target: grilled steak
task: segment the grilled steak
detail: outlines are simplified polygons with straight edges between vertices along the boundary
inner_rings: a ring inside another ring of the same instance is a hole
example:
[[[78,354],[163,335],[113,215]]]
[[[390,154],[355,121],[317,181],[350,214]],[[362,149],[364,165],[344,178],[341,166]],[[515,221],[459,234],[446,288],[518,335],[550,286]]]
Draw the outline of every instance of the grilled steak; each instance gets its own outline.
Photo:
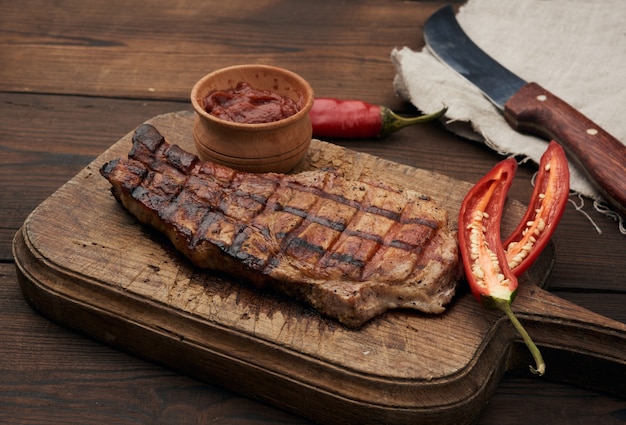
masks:
[[[111,182],[114,197],[143,223],[151,226],[166,234],[175,247],[198,267],[219,271],[307,303],[321,313],[336,319],[348,327],[356,327],[392,308],[407,308],[440,314],[453,295],[459,274],[456,235],[448,228],[447,213],[432,201],[412,191],[399,191],[372,182],[352,181],[333,171],[311,171],[293,175],[244,173],[209,162],[201,162],[196,156],[168,143],[152,125],[141,125],[134,134],[132,148],[127,159],[117,159],[103,165],[101,174]]]

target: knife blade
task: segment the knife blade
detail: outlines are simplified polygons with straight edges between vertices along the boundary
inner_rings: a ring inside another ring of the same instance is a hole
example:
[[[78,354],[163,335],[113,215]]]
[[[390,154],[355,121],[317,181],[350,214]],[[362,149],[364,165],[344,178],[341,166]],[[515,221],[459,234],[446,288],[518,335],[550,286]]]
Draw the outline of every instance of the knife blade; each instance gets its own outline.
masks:
[[[622,143],[580,112],[535,82],[527,82],[497,62],[475,44],[463,30],[456,19],[452,6],[448,5],[438,10],[427,19],[424,28],[424,36],[428,49],[441,61],[481,90],[484,95],[501,111],[508,124],[516,131],[523,133],[532,133],[548,140],[556,140],[564,147],[572,161],[576,163],[603,196],[622,216],[626,218],[626,147]]]

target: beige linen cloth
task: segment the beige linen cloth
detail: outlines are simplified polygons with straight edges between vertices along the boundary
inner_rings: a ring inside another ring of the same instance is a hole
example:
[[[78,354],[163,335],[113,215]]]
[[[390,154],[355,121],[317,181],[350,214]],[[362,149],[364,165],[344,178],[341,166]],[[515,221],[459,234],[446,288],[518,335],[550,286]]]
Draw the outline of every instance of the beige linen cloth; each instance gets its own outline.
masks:
[[[500,63],[527,81],[538,83],[580,111],[623,143],[626,139],[626,0],[469,0],[459,11],[457,18],[461,26],[474,42]],[[418,53],[405,47],[393,49],[391,56],[396,70],[394,86],[398,94],[423,111],[435,111],[443,104],[449,106],[444,121],[451,131],[470,139],[482,142],[503,155],[515,154],[538,163],[547,143],[538,137],[519,134],[509,127],[498,110],[473,86],[440,62],[425,48]],[[596,201],[603,199],[577,169],[570,167],[572,171],[571,189]],[[598,202],[594,202],[598,210],[604,209]]]

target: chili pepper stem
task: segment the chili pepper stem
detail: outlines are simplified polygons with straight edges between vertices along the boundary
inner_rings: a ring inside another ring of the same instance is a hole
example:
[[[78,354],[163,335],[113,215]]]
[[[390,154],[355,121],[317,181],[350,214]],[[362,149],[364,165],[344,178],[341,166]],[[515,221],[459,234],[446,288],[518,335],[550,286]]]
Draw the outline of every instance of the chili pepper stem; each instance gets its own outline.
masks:
[[[387,107],[381,106],[382,122],[382,129],[379,137],[384,137],[389,134],[397,131],[405,127],[416,124],[435,120],[445,114],[448,108],[444,106],[441,110],[430,114],[413,117],[403,117],[397,114]]]
[[[494,303],[495,307],[504,312],[520,335],[531,353],[536,363],[536,367],[530,367],[531,372],[540,376],[544,375],[546,366],[540,351],[531,338],[523,326],[512,311],[510,301],[502,299],[494,299]]]

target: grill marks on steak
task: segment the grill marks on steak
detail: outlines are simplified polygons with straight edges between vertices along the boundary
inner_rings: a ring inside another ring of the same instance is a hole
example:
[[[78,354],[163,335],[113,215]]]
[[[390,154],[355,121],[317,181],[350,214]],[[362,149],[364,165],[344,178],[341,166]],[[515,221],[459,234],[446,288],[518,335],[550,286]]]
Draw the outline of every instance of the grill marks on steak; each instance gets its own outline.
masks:
[[[333,171],[313,171],[292,175],[243,173],[209,162],[202,162],[194,155],[166,142],[161,134],[151,125],[142,125],[136,130],[128,159],[113,160],[102,167],[101,172],[111,183],[113,195],[138,219],[166,234],[175,246],[198,267],[222,271],[260,286],[270,286],[279,292],[306,302],[322,313],[338,320],[350,327],[357,327],[390,308],[406,307],[439,314],[452,297],[458,276],[456,236],[448,227],[446,212],[431,201],[411,191],[399,191],[372,183],[348,180]]]

